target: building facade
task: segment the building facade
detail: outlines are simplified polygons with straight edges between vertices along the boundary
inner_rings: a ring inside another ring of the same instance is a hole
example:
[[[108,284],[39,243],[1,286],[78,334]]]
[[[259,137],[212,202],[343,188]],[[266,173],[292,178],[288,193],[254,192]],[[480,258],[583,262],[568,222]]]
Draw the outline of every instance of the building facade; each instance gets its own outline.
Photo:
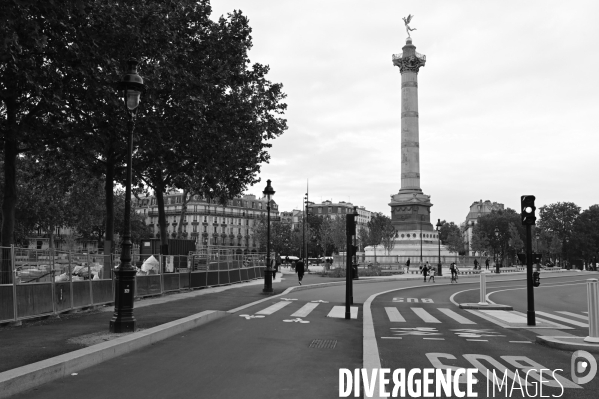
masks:
[[[488,200],[483,201],[482,199],[472,203],[472,204],[464,222],[460,226],[462,230],[467,254],[473,256],[474,254],[471,249],[472,233],[474,226],[478,223],[478,219],[482,216],[487,215],[494,211],[504,210],[504,204],[499,203]]]
[[[227,201],[225,205],[221,204],[218,200],[211,200],[194,194],[187,204],[187,211],[182,223],[182,234],[184,238],[196,240],[198,248],[215,247],[235,248],[239,253],[257,252],[260,244],[255,236],[255,229],[260,220],[267,217],[267,201],[266,197],[261,198],[248,194]],[[178,226],[180,222],[183,199],[183,193],[175,191],[164,195],[165,212],[168,238],[173,238],[177,236]],[[154,237],[160,238],[158,215],[158,206],[154,195],[139,199],[134,199],[133,204],[137,213],[145,216],[146,222],[153,230]],[[270,216],[272,222],[280,220],[278,205],[271,199]]]
[[[308,202],[308,212],[313,215],[324,217],[328,216],[334,218],[353,213],[354,209],[354,205],[349,202],[342,201],[335,203],[329,200],[325,200],[319,204]],[[361,227],[368,228],[368,223],[371,219],[372,212],[366,210],[364,206],[359,206],[356,208],[358,215],[356,218],[356,225],[358,232]]]

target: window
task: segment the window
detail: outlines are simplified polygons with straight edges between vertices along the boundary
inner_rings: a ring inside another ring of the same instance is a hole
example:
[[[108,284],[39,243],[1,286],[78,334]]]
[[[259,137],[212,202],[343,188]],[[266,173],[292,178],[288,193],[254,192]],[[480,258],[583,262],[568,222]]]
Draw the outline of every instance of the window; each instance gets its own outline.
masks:
[[[322,213],[322,209],[320,206],[318,209],[318,213],[321,214]]]
[[[328,207],[328,213],[332,213],[332,207]]]

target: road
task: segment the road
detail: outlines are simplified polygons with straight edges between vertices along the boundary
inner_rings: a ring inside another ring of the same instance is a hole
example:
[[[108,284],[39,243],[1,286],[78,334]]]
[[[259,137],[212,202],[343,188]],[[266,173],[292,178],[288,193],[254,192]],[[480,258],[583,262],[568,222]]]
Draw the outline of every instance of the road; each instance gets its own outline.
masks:
[[[480,397],[541,397],[534,373],[530,373],[529,385],[520,387],[511,377],[518,371],[523,383],[527,368],[552,370],[544,375],[543,396],[594,398],[599,390],[599,377],[586,384],[575,384],[571,375],[571,353],[535,344],[535,335],[548,333],[586,335],[587,329],[552,318],[568,329],[506,328],[488,315],[461,309],[454,303],[478,301],[478,278],[461,278],[459,284],[450,284],[447,279],[438,279],[435,284],[415,280],[354,284],[353,319],[343,319],[345,291],[343,285],[296,291],[283,297],[267,298],[262,302],[243,308],[222,319],[143,349],[84,370],[77,375],[58,380],[19,395],[14,398],[114,397],[141,398],[281,398],[339,398],[339,368],[358,369],[363,367],[363,324],[364,306],[371,310],[380,366],[391,370],[421,368],[476,368],[480,371],[474,389]],[[586,292],[582,285],[591,274],[570,273],[570,275],[542,279],[542,288],[535,291],[538,309],[569,320],[584,323]],[[487,290],[490,301],[512,305],[518,311],[526,311],[523,274],[490,276]],[[501,379],[507,367],[510,394],[487,381],[486,369]],[[551,377],[551,372],[558,369],[559,378],[559,385]]]

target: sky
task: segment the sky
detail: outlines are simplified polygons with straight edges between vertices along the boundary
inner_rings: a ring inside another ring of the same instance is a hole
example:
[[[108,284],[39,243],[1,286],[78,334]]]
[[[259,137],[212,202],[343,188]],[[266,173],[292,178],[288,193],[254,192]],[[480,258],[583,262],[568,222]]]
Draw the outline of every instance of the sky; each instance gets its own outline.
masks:
[[[426,64],[418,74],[421,189],[432,198],[431,218],[463,223],[472,203],[481,199],[501,203],[520,212],[520,195],[536,195],[536,208],[556,202],[574,202],[584,210],[599,202],[599,1],[502,0],[498,1],[397,1],[312,0],[292,1],[270,0],[212,0],[213,19],[239,9],[249,18],[253,40],[250,61],[270,65],[269,81],[283,84],[288,129],[271,143],[270,162],[261,166],[260,183],[248,189],[248,193],[260,195],[270,178],[280,212],[301,208],[308,180],[310,201],[345,201],[390,216],[389,198],[400,190],[401,80],[399,69],[392,64],[392,54],[401,53],[407,37],[403,18],[412,13],[411,36],[417,52],[426,55]]]

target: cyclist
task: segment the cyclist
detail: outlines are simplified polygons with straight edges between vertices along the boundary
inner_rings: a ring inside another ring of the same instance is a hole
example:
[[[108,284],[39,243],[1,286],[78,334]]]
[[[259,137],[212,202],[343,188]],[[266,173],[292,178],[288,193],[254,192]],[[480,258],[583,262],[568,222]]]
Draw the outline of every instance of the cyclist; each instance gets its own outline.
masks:
[[[458,269],[456,264],[454,263],[456,262],[452,262],[450,266],[451,278],[451,283],[453,283],[455,281],[457,283],[458,274]]]

